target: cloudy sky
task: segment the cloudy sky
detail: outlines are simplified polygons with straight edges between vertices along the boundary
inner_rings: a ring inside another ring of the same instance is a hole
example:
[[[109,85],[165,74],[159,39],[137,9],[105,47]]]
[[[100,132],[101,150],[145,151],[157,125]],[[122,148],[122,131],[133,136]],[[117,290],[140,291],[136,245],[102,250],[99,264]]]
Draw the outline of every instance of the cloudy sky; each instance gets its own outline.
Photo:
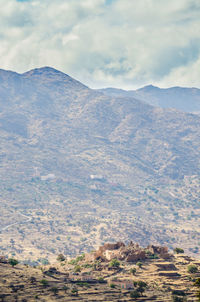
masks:
[[[152,84],[162,87],[178,86],[193,86],[200,87],[200,0],[58,0],[0,0],[0,68],[23,72],[36,67],[47,66],[52,66],[78,79],[91,87],[95,88],[112,86],[130,89]]]

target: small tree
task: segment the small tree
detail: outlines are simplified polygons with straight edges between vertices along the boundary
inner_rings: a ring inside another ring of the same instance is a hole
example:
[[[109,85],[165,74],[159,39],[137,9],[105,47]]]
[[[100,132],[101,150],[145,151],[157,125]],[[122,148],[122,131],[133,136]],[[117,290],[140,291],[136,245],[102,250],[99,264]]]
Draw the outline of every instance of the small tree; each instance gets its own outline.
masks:
[[[184,253],[184,250],[182,248],[176,247],[174,250],[175,253],[178,254]]]
[[[19,261],[13,258],[9,258],[11,259],[8,259],[8,263],[13,267],[17,265],[19,262]]]
[[[57,261],[61,261],[59,262],[65,261],[65,258],[63,254],[59,254],[57,257]]]
[[[142,262],[137,262],[136,265],[140,268],[142,268]]]

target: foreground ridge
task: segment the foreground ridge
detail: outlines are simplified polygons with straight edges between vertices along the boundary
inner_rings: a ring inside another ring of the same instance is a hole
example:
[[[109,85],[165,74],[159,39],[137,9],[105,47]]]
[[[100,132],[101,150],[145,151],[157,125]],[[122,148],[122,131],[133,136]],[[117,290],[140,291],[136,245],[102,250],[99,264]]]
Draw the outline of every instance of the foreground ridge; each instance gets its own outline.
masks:
[[[0,301],[56,301],[149,301],[199,301],[196,297],[196,289],[194,286],[194,281],[197,285],[200,275],[200,261],[184,255],[184,251],[179,248],[175,249],[178,254],[169,253],[167,247],[150,245],[144,248],[132,242],[126,246],[122,241],[115,243],[107,243],[102,246],[96,251],[81,255],[74,259],[66,259],[64,255],[59,254],[57,258],[57,262],[53,264],[34,267],[19,264],[15,259],[8,259],[2,256],[0,258]]]

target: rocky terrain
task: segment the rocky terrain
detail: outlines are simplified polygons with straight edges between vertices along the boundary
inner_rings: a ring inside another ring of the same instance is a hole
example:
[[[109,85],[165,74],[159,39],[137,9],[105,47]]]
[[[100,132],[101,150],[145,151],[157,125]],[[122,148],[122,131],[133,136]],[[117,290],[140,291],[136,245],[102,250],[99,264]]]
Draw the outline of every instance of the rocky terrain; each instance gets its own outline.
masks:
[[[17,258],[32,265],[55,260],[56,255],[60,253],[73,256],[78,253],[92,251],[105,242],[113,242],[122,240],[126,243],[131,240],[138,242],[142,246],[150,244],[166,244],[171,250],[177,246],[184,247],[188,254],[198,257],[200,241],[199,207],[200,179],[200,116],[193,114],[181,112],[174,109],[166,109],[155,107],[132,97],[127,98],[105,95],[89,88],[67,75],[52,68],[44,67],[22,74],[1,70],[0,75],[0,206],[1,217],[0,224],[0,248],[1,254]]]
[[[197,294],[198,289],[195,285],[200,279],[200,261],[191,258],[183,254],[171,254],[166,247],[155,246],[151,245],[143,249],[139,245],[132,242],[127,245],[121,242],[113,244],[107,243],[100,247],[98,250],[88,254],[83,254],[73,259],[66,259],[62,254],[57,256],[57,262],[50,265],[42,265],[38,267],[31,267],[15,263],[10,259],[0,257],[0,301],[10,302],[19,301],[117,301],[189,301],[198,301]]]

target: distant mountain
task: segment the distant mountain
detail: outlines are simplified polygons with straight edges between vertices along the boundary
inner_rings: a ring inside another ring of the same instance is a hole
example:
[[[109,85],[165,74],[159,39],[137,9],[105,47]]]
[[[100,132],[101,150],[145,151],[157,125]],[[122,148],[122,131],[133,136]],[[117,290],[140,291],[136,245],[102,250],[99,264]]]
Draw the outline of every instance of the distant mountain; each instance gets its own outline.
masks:
[[[168,240],[168,245],[172,247],[179,242],[192,251],[199,228],[197,219],[199,208],[198,195],[200,191],[199,185],[200,167],[200,119],[198,115],[181,112],[174,109],[166,109],[154,107],[133,97],[109,96],[91,89],[67,75],[52,68],[44,67],[22,74],[1,70],[0,75],[0,199],[0,208],[2,215],[0,227],[2,241],[1,247],[11,253],[15,252],[24,257],[44,257],[43,252],[48,251],[47,257],[56,252],[75,253],[80,249],[92,249],[103,241],[121,238],[125,241],[133,239],[143,244],[151,242],[164,244]],[[28,254],[19,243],[23,236],[23,246],[31,246],[34,254]],[[8,244],[8,238],[15,239],[16,247]],[[66,242],[59,238],[70,238],[68,247]]]
[[[100,89],[99,91],[107,95],[113,96],[128,97],[133,97],[146,102],[151,105],[156,106],[163,108],[174,108],[181,111],[195,113],[200,113],[200,89],[195,88],[191,88],[175,87],[163,89],[150,85],[137,90],[130,90],[126,91],[121,89],[111,88]]]

